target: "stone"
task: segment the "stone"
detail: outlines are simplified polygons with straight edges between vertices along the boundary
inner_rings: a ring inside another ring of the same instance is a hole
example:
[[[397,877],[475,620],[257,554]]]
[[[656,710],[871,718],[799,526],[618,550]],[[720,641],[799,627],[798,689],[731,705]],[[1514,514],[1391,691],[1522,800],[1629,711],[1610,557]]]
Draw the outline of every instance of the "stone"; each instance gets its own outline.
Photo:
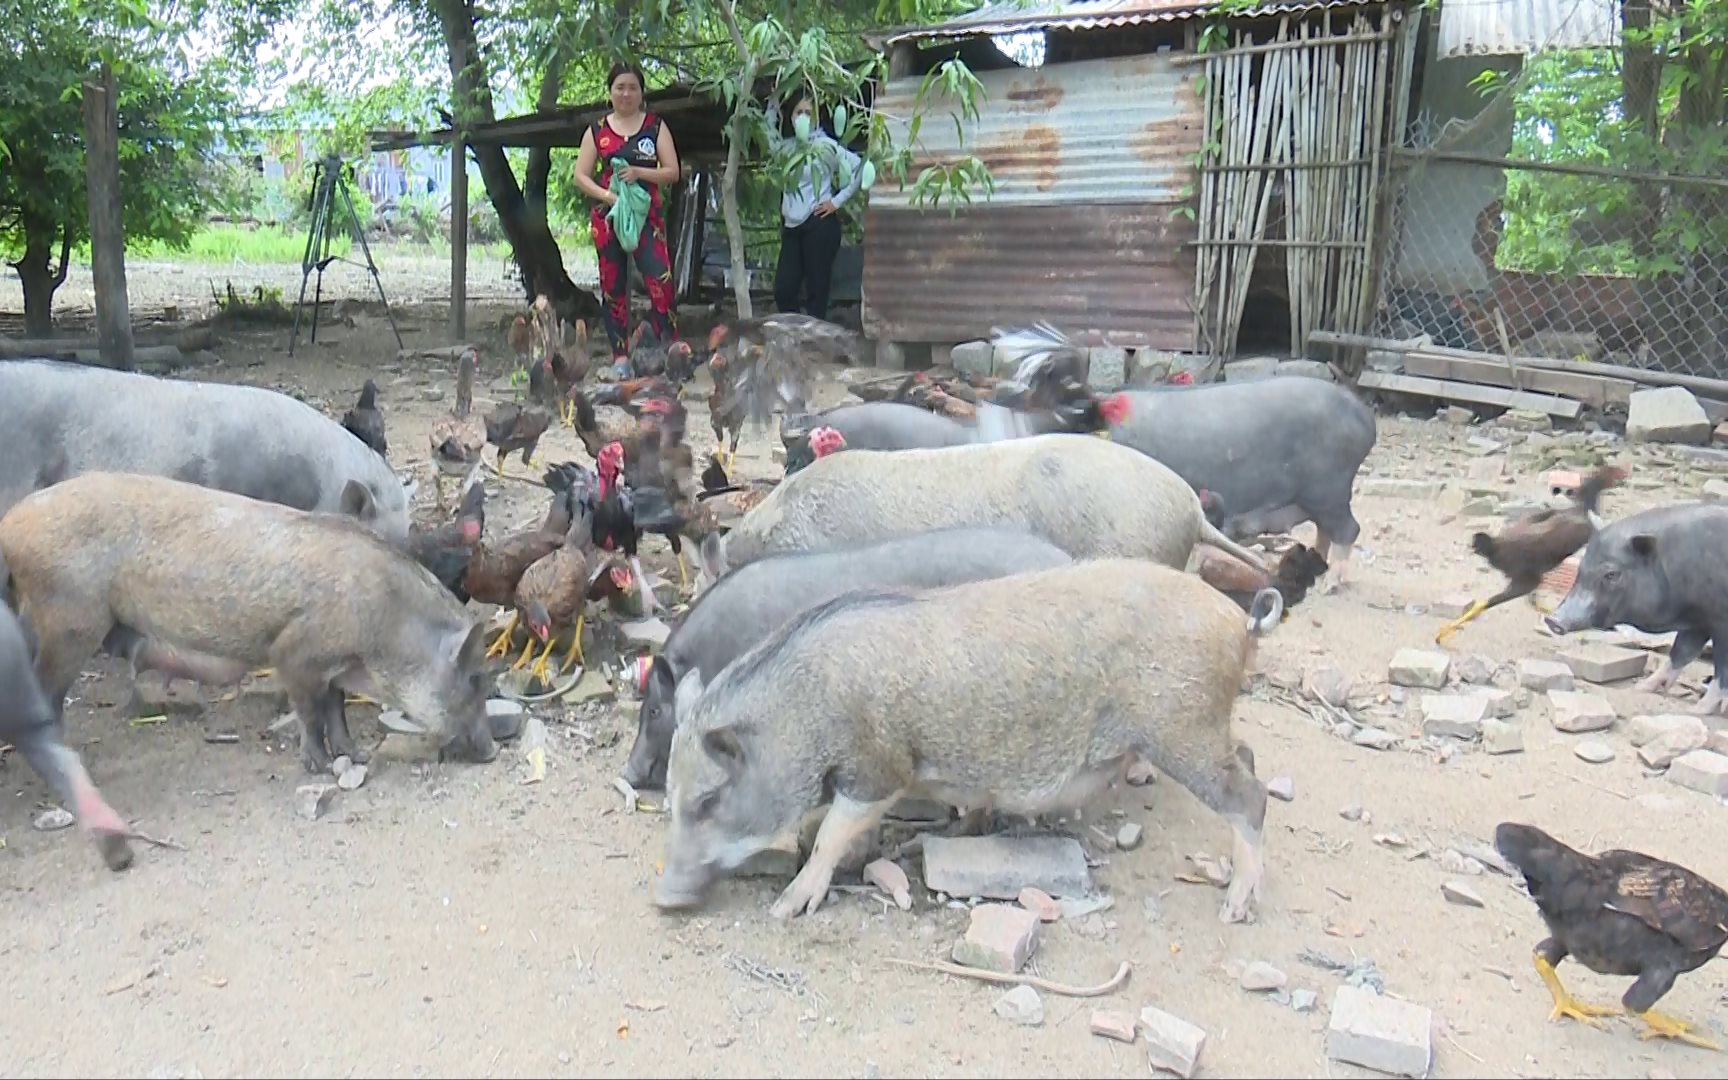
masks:
[[[1716,426],[1713,436],[1713,443],[1720,445],[1728,445],[1728,420],[1726,420]]]
[[[338,785],[331,783],[315,783],[298,786],[296,790],[296,800],[297,810],[301,817],[309,821],[316,821],[324,815],[338,790]]]
[[[1718,798],[1728,797],[1728,755],[1700,748],[1680,756],[1669,765],[1667,773],[1668,778],[1681,786]]]
[[[1514,430],[1539,432],[1549,430],[1552,425],[1552,419],[1548,414],[1539,410],[1519,409],[1511,409],[1499,418],[1500,425]]]
[[[351,767],[353,763],[349,756],[345,755],[339,755],[331,762],[330,771],[333,777],[339,777]]]
[[[1113,1010],[1096,1010],[1091,1014],[1090,1029],[1092,1034],[1123,1043],[1134,1043],[1137,1033],[1134,1020],[1129,1014]]]
[[[1294,359],[1280,362],[1276,367],[1275,375],[1279,377],[1305,377],[1334,382],[1334,374],[1330,365],[1324,362],[1305,359]]]
[[[1436,865],[1444,872],[1454,874],[1462,874],[1470,876],[1481,876],[1484,872],[1484,866],[1479,860],[1454,848],[1447,848],[1440,853],[1436,860]]]
[[[1712,478],[1703,485],[1703,501],[1711,503],[1719,503],[1728,502],[1728,481],[1720,478]]]
[[[1569,691],[1575,687],[1575,679],[1571,667],[1557,661],[1526,659],[1518,662],[1517,673],[1519,685],[1536,692],[1544,692],[1556,690]]]
[[[1707,740],[1705,748],[1716,753],[1728,755],[1728,730],[1717,730],[1710,733]]]
[[[1477,738],[1486,712],[1486,701],[1478,695],[1425,694],[1420,700],[1424,735],[1449,737],[1470,740]]]
[[[1292,802],[1295,796],[1294,783],[1292,778],[1286,775],[1278,775],[1266,782],[1267,795],[1284,802]]]
[[[1573,748],[1574,753],[1579,759],[1592,764],[1603,764],[1613,760],[1615,753],[1613,748],[1607,743],[1598,739],[1585,739],[1579,741]]]
[[[1626,726],[1627,739],[1633,747],[1641,747],[1673,731],[1698,732],[1707,738],[1709,731],[1701,716],[1686,714],[1661,714],[1633,717]]]
[[[1102,392],[1114,391],[1124,386],[1127,380],[1127,349],[1114,346],[1095,346],[1090,349],[1087,383],[1092,390]]]
[[[1709,732],[1699,717],[1688,717],[1695,721],[1695,725],[1688,727],[1673,727],[1646,741],[1638,747],[1639,758],[1648,768],[1665,769],[1677,758],[1692,751],[1705,748],[1709,740]]]
[[[1245,967],[1240,977],[1239,982],[1242,988],[1251,992],[1271,991],[1281,989],[1287,984],[1288,978],[1284,972],[1272,965],[1263,961],[1253,961]]]
[[[1392,659],[1389,668],[1389,680],[1392,684],[1407,687],[1429,689],[1440,689],[1445,686],[1451,663],[1449,655],[1442,652],[1405,648],[1398,651]]]
[[[1481,744],[1484,752],[1493,755],[1519,753],[1524,751],[1523,731],[1521,726],[1498,718],[1491,717],[1483,719],[1481,731]]]
[[[1313,990],[1301,988],[1290,991],[1290,1005],[1293,1010],[1299,1013],[1311,1012],[1317,1005],[1317,995]]]
[[[344,791],[354,791],[363,785],[368,775],[368,767],[363,764],[351,764],[337,776],[337,786]]]
[[[1149,1049],[1151,1067],[1155,1070],[1161,1069],[1175,1074],[1185,1080],[1191,1080],[1196,1070],[1206,1037],[1206,1032],[1194,1024],[1152,1006],[1146,1006],[1140,1012],[1139,1024],[1144,1031]]]
[[[585,702],[610,703],[616,699],[616,691],[611,682],[601,670],[591,668],[582,672],[574,686],[563,695],[562,700],[570,704],[580,704]]]
[[[1054,899],[1040,889],[1029,886],[1020,890],[1017,901],[1022,907],[1036,915],[1042,923],[1055,922],[1061,917],[1061,908]]]
[[[1155,782],[1157,773],[1156,767],[1149,762],[1136,758],[1129,766],[1126,776],[1126,782],[1131,786],[1145,786]]]
[[[1492,682],[1497,666],[1491,658],[1478,654],[1471,654],[1454,659],[1453,671],[1462,682],[1477,685],[1484,685]]]
[[[923,876],[927,888],[953,896],[1016,900],[1022,888],[1031,885],[1054,897],[1076,897],[1088,895],[1092,890],[1084,849],[1073,838],[1054,836],[1010,836],[946,837],[928,836],[923,843]]]
[[[1390,732],[1378,727],[1367,726],[1357,730],[1351,740],[1354,745],[1379,750],[1386,750],[1390,749],[1398,744],[1398,737]]]
[[[74,815],[61,807],[50,807],[37,814],[32,821],[32,827],[38,831],[48,832],[62,830],[72,825],[75,820]]]
[[[992,1007],[997,1016],[1014,1023],[1026,1026],[1040,1026],[1044,1019],[1044,1006],[1041,998],[1035,989],[1026,985],[1017,986],[1000,996]]]
[[[1143,838],[1143,828],[1140,824],[1133,822],[1126,822],[1121,825],[1116,834],[1115,841],[1118,848],[1124,851],[1131,851],[1139,847]]]
[[[1223,374],[1225,382],[1237,382],[1268,378],[1276,374],[1280,361],[1274,357],[1251,357],[1226,363],[1223,367]]]
[[[976,377],[989,377],[992,373],[993,345],[989,342],[980,340],[954,345],[950,353],[950,364],[956,372],[962,375]]]
[[[1358,481],[1357,495],[1408,499],[1423,501],[1432,501],[1438,497],[1444,486],[1441,481],[1377,477],[1367,477]]]
[[[943,823],[947,822],[952,818],[951,808],[948,804],[940,801],[913,796],[907,796],[898,800],[886,815],[887,818],[900,821]]]
[[[1346,707],[1353,687],[1353,676],[1337,667],[1319,667],[1307,672],[1304,677],[1302,690],[1305,696],[1337,708]]]
[[[1606,699],[1594,694],[1562,690],[1550,690],[1547,695],[1550,703],[1552,724],[1557,730],[1569,733],[1582,733],[1603,730],[1610,728],[1617,717],[1613,707]]]
[[[1628,442],[1677,443],[1702,446],[1711,440],[1712,426],[1705,411],[1691,392],[1682,387],[1635,390],[1630,396],[1625,433]]]
[[[663,648],[671,632],[670,627],[657,616],[620,623],[619,628],[625,639],[630,645],[650,648],[657,651]]]
[[[911,910],[912,902],[908,879],[904,871],[898,864],[886,859],[876,859],[864,867],[863,880],[888,894],[902,911]]]
[[[1481,699],[1484,703],[1486,717],[1503,719],[1514,715],[1518,707],[1517,695],[1509,690],[1493,687],[1486,687],[1472,691],[1472,695]]]
[[[1457,405],[1450,405],[1440,411],[1440,417],[1445,423],[1456,426],[1468,426],[1473,420],[1475,415],[1472,409]]]
[[[1442,884],[1442,894],[1449,902],[1460,905],[1481,908],[1485,906],[1484,901],[1474,888],[1462,881],[1447,881]]]
[[[1039,919],[1023,908],[1002,904],[981,904],[971,910],[970,923],[964,939],[955,943],[951,953],[953,961],[964,966],[1007,974],[1017,973],[1036,950],[1039,940]]]
[[[1473,604],[1475,598],[1466,593],[1453,593],[1433,601],[1428,606],[1430,614],[1442,619],[1451,620],[1458,617]],[[1449,507],[1455,512],[1457,507]],[[1457,505],[1461,506],[1462,502],[1458,500]]]
[[[1432,1059],[1432,1011],[1427,1007],[1389,998],[1362,988],[1344,985],[1335,990],[1326,1039],[1326,1052],[1331,1059],[1394,1075],[1415,1078],[1427,1076]]]
[[[1560,658],[1577,677],[1596,684],[1612,683],[1644,675],[1648,661],[1648,654],[1642,651],[1605,645],[1588,645],[1562,653]]]

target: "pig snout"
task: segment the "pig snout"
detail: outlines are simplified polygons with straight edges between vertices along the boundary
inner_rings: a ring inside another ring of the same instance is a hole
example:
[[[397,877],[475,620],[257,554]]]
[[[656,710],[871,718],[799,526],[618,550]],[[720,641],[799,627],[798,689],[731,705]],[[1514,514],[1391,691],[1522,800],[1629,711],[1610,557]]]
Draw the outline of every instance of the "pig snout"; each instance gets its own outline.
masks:
[[[1575,586],[1567,595],[1554,612],[1544,617],[1544,625],[1553,635],[1560,636],[1590,628],[1594,621],[1593,598],[1583,590]]]
[[[479,724],[468,726],[465,731],[446,741],[441,749],[441,755],[444,759],[477,764],[486,764],[495,760],[499,754],[498,744],[492,733],[489,722],[483,715]]]
[[[638,732],[622,771],[622,778],[634,788],[664,789],[668,770],[666,756],[657,752],[649,733],[645,730]]]
[[[706,899],[717,876],[715,868],[696,859],[672,857],[667,860],[664,871],[656,881],[652,891],[652,900],[655,906],[665,912],[686,911],[700,907]]]

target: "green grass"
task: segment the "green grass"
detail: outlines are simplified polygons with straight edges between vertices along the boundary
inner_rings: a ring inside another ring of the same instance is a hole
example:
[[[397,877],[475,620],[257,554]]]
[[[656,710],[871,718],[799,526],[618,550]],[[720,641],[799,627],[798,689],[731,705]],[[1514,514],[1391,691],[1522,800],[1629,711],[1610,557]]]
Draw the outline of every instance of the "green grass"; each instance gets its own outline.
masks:
[[[199,265],[243,264],[264,265],[298,265],[304,255],[307,239],[305,229],[286,229],[273,225],[262,225],[254,229],[227,223],[209,224],[193,235],[186,249],[178,249],[158,241],[134,241],[127,244],[127,257],[131,259]],[[449,257],[450,243],[440,238],[429,244],[409,244],[399,240],[372,243],[374,254],[409,251],[426,256]],[[507,259],[511,252],[508,243],[470,244],[470,259]],[[331,253],[341,257],[348,257],[353,243],[344,233],[332,238]],[[74,248],[73,261],[88,267],[90,259],[88,243]],[[561,238],[567,247],[570,240]]]

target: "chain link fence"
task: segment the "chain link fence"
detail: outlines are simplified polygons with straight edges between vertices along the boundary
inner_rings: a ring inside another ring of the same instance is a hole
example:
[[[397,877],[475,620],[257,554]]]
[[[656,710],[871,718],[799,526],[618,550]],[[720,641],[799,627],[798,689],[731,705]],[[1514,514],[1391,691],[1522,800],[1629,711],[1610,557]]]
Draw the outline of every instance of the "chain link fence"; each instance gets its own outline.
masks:
[[[1491,69],[1468,89],[1482,107],[1467,119],[1439,122],[1428,108],[1415,115],[1398,156],[1401,177],[1373,335],[1403,340],[1427,333],[1436,345],[1505,355],[1602,362],[1687,375],[1728,379],[1728,144],[1719,85],[1714,99],[1686,71],[1687,56],[1628,47],[1545,53],[1523,59],[1512,78]]]

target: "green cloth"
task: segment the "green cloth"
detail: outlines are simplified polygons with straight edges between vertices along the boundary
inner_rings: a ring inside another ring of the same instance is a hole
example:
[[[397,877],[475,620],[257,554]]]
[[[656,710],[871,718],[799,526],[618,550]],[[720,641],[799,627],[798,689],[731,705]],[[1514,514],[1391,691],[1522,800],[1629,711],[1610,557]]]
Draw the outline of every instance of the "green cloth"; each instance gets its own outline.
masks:
[[[623,251],[633,253],[638,248],[651,203],[651,194],[646,186],[638,182],[621,179],[622,171],[630,164],[623,157],[614,156],[611,160],[612,170],[609,181],[609,189],[619,197],[606,214]]]

